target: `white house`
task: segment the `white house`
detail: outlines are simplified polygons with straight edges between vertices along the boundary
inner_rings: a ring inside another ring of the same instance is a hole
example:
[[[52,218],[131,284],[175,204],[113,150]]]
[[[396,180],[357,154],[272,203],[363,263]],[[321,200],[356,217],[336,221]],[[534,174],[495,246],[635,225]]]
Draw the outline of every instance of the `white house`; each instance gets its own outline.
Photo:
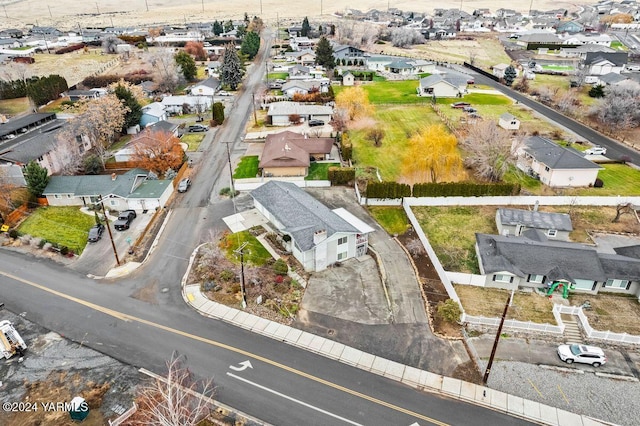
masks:
[[[164,106],[166,112],[170,114],[183,114],[185,104],[187,106],[190,112],[202,112],[210,110],[213,98],[214,97],[206,96],[173,95],[169,96],[165,96],[160,103]]]
[[[593,185],[602,167],[588,160],[580,153],[574,150],[562,147],[545,138],[533,135],[525,140],[523,146],[519,148],[517,166],[522,170],[532,176],[537,178],[546,185],[553,187],[580,187]]]
[[[320,120],[326,123],[330,122],[332,118],[333,110],[332,106],[316,105],[285,101],[270,103],[267,114],[273,126],[287,126],[291,124],[290,119],[291,115],[296,115],[306,121],[314,119]]]
[[[251,192],[255,208],[270,221],[278,232],[288,238],[284,238],[286,247],[303,266],[306,271],[321,271],[335,263],[367,254],[368,234],[374,232],[372,228],[344,209],[330,209],[294,184],[289,182],[270,181]]]
[[[140,121],[140,125],[143,127],[156,122],[164,120],[167,120],[167,113],[163,104],[159,102],[154,102],[142,107],[142,115]]]
[[[283,95],[288,98],[292,98],[296,94],[301,94],[305,95],[314,89],[321,91],[322,87],[320,80],[313,81],[295,80],[286,82],[281,88]],[[327,85],[324,85],[324,91],[326,92]]]
[[[192,95],[199,96],[212,96],[216,93],[220,86],[220,81],[214,77],[210,77],[205,80],[191,87],[190,92]]]
[[[418,96],[453,97],[460,97],[467,93],[467,77],[461,74],[453,73],[445,73],[441,74],[434,74],[420,79],[418,89],[417,87]]]
[[[502,128],[509,130],[518,130],[520,127],[520,120],[511,114],[506,112],[500,115],[498,125]]]

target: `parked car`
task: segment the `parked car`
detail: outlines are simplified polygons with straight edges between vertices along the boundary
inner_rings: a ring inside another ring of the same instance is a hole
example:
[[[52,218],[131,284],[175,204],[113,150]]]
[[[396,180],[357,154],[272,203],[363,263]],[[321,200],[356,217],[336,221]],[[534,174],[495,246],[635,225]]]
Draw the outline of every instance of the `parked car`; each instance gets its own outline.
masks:
[[[114,223],[114,228],[119,231],[123,231],[124,230],[129,229],[131,223],[137,216],[134,210],[127,210],[120,213],[117,219]]]
[[[181,193],[183,193],[187,191],[191,185],[191,182],[189,178],[183,178],[179,183],[177,187],[177,191]]]
[[[463,109],[461,108],[469,107],[470,105],[470,103],[464,102],[456,102],[450,105],[452,106],[450,107],[454,108]]]
[[[475,84],[475,80],[473,78],[469,78],[467,81],[467,84],[471,84],[471,85]]]
[[[200,124],[196,124],[194,125],[190,125],[188,128],[188,132],[205,132],[208,130],[208,126]]]
[[[308,126],[310,127],[321,126],[325,125],[325,122],[321,120],[317,120],[313,119],[315,120],[309,120],[308,122]]]
[[[222,96],[230,96],[232,95],[228,92],[223,90],[220,90],[217,94],[217,95]]]
[[[589,364],[595,367],[599,367],[607,362],[607,359],[604,353],[599,347],[575,344],[570,345],[566,344],[558,346],[557,353],[561,360],[569,364],[575,362],[580,363]]]
[[[105,227],[102,223],[94,225],[89,231],[88,236],[88,242],[93,243],[91,242],[96,242],[101,239],[102,235],[104,231]]]
[[[585,154],[588,155],[605,155],[607,151],[605,147],[599,146],[597,145],[585,151]]]
[[[464,108],[463,106],[463,111],[464,111],[468,113],[474,113],[478,111],[474,108],[470,106],[465,106]]]

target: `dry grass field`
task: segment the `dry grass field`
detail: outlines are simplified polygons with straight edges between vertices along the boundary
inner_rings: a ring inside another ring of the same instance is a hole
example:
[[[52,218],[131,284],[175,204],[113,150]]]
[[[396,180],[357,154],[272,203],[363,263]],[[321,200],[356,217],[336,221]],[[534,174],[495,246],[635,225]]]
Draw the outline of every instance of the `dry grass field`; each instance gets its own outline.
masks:
[[[5,6],[0,15],[0,28],[13,28],[29,24],[48,25],[64,28],[74,28],[79,24],[85,26],[104,26],[167,23],[181,23],[187,21],[203,21],[239,18],[246,12],[250,15],[257,15],[269,22],[292,20],[301,20],[305,15],[313,19],[329,19],[334,12],[344,12],[349,8],[365,11],[372,9],[385,10],[390,6],[403,10],[431,13],[434,7],[445,8],[458,8],[462,5],[463,10],[470,12],[478,8],[489,8],[494,11],[500,8],[508,8],[528,12],[531,2],[527,0],[478,0],[463,2],[447,0],[436,3],[429,4],[415,0],[353,0],[345,3],[339,0],[329,0],[302,2],[305,7],[292,7],[292,2],[288,0],[236,0],[232,1],[212,0],[184,0],[180,2],[172,2],[165,0],[102,0],[98,2],[80,2],[76,0],[0,0],[0,5]],[[538,0],[534,5],[536,9],[543,10],[564,7],[570,10],[579,9],[577,4],[567,1]],[[595,3],[595,0],[587,0],[579,3]]]

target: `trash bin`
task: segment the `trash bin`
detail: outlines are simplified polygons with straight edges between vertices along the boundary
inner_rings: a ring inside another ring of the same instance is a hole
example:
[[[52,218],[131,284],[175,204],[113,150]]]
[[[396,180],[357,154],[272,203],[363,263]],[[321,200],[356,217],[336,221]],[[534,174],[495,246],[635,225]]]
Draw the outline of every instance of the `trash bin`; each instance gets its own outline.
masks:
[[[84,398],[78,396],[73,398],[70,405],[71,405],[69,413],[72,420],[81,422],[85,420],[89,413],[89,408]]]

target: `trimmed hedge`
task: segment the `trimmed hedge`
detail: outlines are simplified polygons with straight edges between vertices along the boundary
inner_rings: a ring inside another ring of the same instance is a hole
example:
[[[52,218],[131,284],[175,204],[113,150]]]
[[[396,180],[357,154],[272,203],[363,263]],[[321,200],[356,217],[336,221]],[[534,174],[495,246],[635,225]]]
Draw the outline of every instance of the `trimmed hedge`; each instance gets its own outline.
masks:
[[[330,180],[332,185],[345,185],[355,180],[355,168],[342,168],[333,166],[328,168],[328,180]]]
[[[68,53],[82,49],[85,47],[85,43],[77,43],[79,44],[75,44],[64,47],[58,49],[53,53],[58,54],[63,54]]]
[[[407,184],[403,184],[396,182],[386,182],[368,182],[366,189],[366,196],[369,198],[394,199],[411,196],[411,187]]]
[[[95,88],[105,87],[113,83],[116,83],[122,79],[132,84],[138,84],[142,82],[147,81],[153,80],[152,76],[147,74],[137,74],[117,75],[103,75],[91,76],[87,77],[83,80],[81,84],[86,87],[90,89]]]
[[[342,134],[340,140],[340,147],[342,155],[342,157],[344,161],[348,161],[352,159],[352,144],[350,143],[346,134]]]
[[[420,197],[457,196],[507,196],[520,194],[520,184],[508,183],[486,184],[467,182],[451,182],[449,183],[418,183],[413,186],[413,197]]]

